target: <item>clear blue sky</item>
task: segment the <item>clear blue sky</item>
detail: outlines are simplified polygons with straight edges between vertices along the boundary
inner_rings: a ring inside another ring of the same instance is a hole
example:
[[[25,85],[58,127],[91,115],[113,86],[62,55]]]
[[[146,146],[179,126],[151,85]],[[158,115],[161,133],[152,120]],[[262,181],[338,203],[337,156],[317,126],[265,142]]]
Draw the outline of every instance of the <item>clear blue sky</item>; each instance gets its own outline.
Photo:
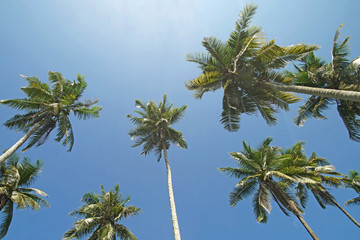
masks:
[[[51,137],[45,145],[31,149],[24,154],[34,160],[38,158],[44,161],[43,173],[34,186],[48,193],[51,207],[35,212],[28,210],[16,210],[6,239],[60,239],[75,221],[68,213],[81,205],[80,199],[86,191],[98,192],[102,183],[107,190],[119,183],[124,195],[132,195],[130,203],[142,209],[143,213],[123,222],[140,240],[164,240],[173,238],[167,188],[165,165],[163,161],[157,162],[154,156],[139,156],[141,148],[131,148],[132,143],[127,133],[133,127],[125,116],[134,111],[134,99],[159,101],[165,92],[175,106],[188,105],[184,119],[173,127],[183,132],[189,146],[188,150],[181,150],[174,146],[168,151],[173,173],[174,189],[181,233],[184,240],[213,239],[285,239],[301,240],[311,238],[295,217],[286,217],[275,204],[267,225],[257,223],[252,210],[250,197],[231,209],[228,203],[228,195],[237,181],[218,172],[217,167],[234,166],[227,153],[240,150],[242,139],[256,147],[266,136],[274,137],[273,145],[288,147],[300,140],[306,141],[305,149],[308,155],[314,152],[332,162],[340,172],[346,173],[350,169],[360,170],[359,144],[348,139],[347,133],[334,108],[327,111],[328,120],[310,120],[300,129],[291,122],[297,110],[295,105],[290,112],[280,112],[278,125],[269,127],[259,116],[242,116],[240,132],[227,133],[218,122],[221,111],[221,92],[205,95],[201,101],[194,100],[191,92],[185,89],[184,82],[200,73],[196,65],[185,61],[185,54],[204,51],[201,45],[202,37],[213,36],[226,40],[233,27],[239,13],[248,1],[230,0],[217,1],[213,0],[140,0],[136,1],[114,0],[53,0],[19,1],[1,0],[0,5],[0,99],[24,97],[20,89],[26,82],[17,75],[39,76],[45,82],[49,70],[61,72],[67,78],[74,79],[77,73],[84,74],[89,86],[83,97],[90,99],[98,99],[103,108],[100,119],[82,121],[72,118],[75,135],[75,144],[71,154]],[[254,1],[259,7],[253,23],[262,26],[270,39],[275,38],[278,44],[285,45],[304,43],[318,44],[322,48],[316,53],[329,60],[334,32],[341,23],[345,24],[342,31],[344,37],[351,35],[352,59],[360,55],[360,38],[358,14],[360,3],[355,0],[333,1],[309,1],[261,0]],[[323,211],[311,197],[304,217],[321,239],[359,239],[360,231],[337,209],[330,206]],[[0,126],[0,149],[8,148],[21,137],[22,133],[16,133]],[[340,189],[333,192],[340,204],[356,196],[354,190]],[[4,122],[16,112],[0,105],[0,123]],[[360,220],[360,207],[346,207],[356,219]]]

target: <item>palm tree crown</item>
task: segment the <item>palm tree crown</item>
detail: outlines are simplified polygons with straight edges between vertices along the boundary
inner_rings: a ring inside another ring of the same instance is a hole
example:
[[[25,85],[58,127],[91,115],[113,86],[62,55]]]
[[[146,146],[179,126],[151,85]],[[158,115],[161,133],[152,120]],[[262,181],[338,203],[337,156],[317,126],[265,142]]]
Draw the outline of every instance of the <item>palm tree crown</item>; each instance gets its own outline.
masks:
[[[335,198],[329,191],[328,187],[337,187],[341,186],[341,178],[342,174],[336,171],[334,166],[330,164],[328,160],[323,158],[317,157],[315,153],[312,154],[310,158],[306,158],[304,147],[304,142],[299,142],[292,147],[283,151],[282,153],[284,157],[282,161],[287,162],[287,164],[291,166],[295,166],[305,168],[309,175],[317,176],[320,180],[317,182],[298,182],[295,188],[296,192],[295,194],[300,201],[301,205],[305,208],[308,200],[308,195],[307,190],[310,190],[313,195],[321,207],[325,210],[326,205],[330,205],[335,206],[340,210],[358,227],[360,227],[360,223],[359,223],[339,204],[337,202]],[[290,184],[294,184],[291,181]]]
[[[235,131],[239,129],[239,117],[242,113],[251,114],[259,112],[268,124],[273,124],[277,121],[274,115],[278,108],[288,110],[288,104],[295,103],[301,99],[291,93],[275,90],[269,87],[269,83],[277,83],[282,82],[284,77],[277,70],[285,67],[289,61],[295,60],[307,53],[317,49],[317,46],[312,46],[301,44],[284,47],[277,46],[274,40],[266,42],[264,34],[259,26],[250,26],[250,22],[255,13],[257,7],[252,4],[248,4],[242,11],[228,40],[223,42],[213,37],[205,38],[202,43],[207,52],[188,56],[188,61],[197,63],[202,71],[201,75],[185,83],[187,89],[196,91],[194,95],[197,98],[201,98],[204,93],[222,88],[224,92],[223,99],[223,109],[221,122],[228,131]]]
[[[187,148],[187,145],[181,132],[177,131],[170,126],[176,123],[182,118],[187,106],[183,106],[179,108],[176,107],[172,108],[172,104],[167,104],[167,97],[165,93],[162,100],[158,106],[153,100],[148,103],[145,103],[139,100],[135,100],[136,107],[140,109],[135,111],[139,116],[139,117],[127,115],[131,122],[137,126],[128,133],[135,142],[135,143],[132,147],[143,145],[143,150],[141,154],[148,155],[153,149],[158,157],[158,162],[161,158],[163,149],[169,149],[171,142],[181,148]]]
[[[111,240],[115,240],[117,235],[120,239],[129,240],[135,240],[137,239],[126,227],[121,224],[117,223],[118,221],[138,214],[141,212],[140,208],[132,206],[124,206],[130,199],[130,197],[124,199],[120,193],[119,185],[116,185],[114,189],[110,190],[109,192],[105,192],[104,188],[101,184],[101,194],[96,194],[92,192],[85,193],[82,199],[84,205],[78,209],[71,212],[70,215],[75,216],[83,217],[83,219],[76,221],[73,228],[66,232],[63,239],[78,239],[91,233],[91,236],[87,239]]]
[[[48,202],[43,199],[42,196],[48,197],[46,193],[39,189],[28,187],[34,182],[41,172],[42,164],[40,160],[37,160],[35,164],[31,164],[27,158],[23,158],[21,162],[18,154],[14,153],[4,162],[0,166],[0,211],[2,211],[3,217],[0,227],[0,239],[2,239],[6,234],[9,228],[13,215],[14,202],[17,206],[17,207],[23,209],[28,207],[34,210],[39,210],[41,206],[49,206]]]
[[[74,137],[72,127],[68,116],[72,112],[80,119],[86,119],[99,116],[100,106],[93,106],[98,100],[92,101],[86,100],[82,102],[79,100],[87,86],[83,75],[77,74],[77,80],[71,81],[63,77],[60,73],[49,71],[49,81],[52,85],[51,87],[46,83],[41,82],[38,77],[27,77],[23,76],[29,85],[20,89],[27,95],[27,98],[19,99],[1,100],[0,103],[16,109],[26,111],[24,114],[17,114],[5,122],[5,126],[17,130],[21,130],[27,132],[21,142],[16,144],[16,147],[11,148],[6,152],[7,156],[1,156],[0,162],[13,152],[14,152],[30,137],[29,144],[22,150],[24,151],[35,145],[39,146],[43,144],[53,129],[57,129],[56,141],[61,141],[64,146],[69,146],[68,151],[71,151],[74,143]]]
[[[349,53],[350,55],[348,42],[350,37],[345,38],[343,42],[339,41],[341,25],[336,31],[333,42],[332,59],[329,63],[311,53],[301,59],[301,63],[296,68],[294,72],[285,71],[287,77],[291,78],[291,83],[300,86],[315,87],[325,89],[334,89],[343,90],[360,91],[360,66],[356,62],[359,58],[352,61],[348,59]],[[299,108],[298,113],[294,121],[297,125],[302,126],[307,119],[313,117],[319,119],[327,119],[323,114],[324,110],[328,109],[331,104],[336,104],[338,112],[343,121],[346,128],[347,128],[350,139],[356,141],[360,141],[360,103],[357,101],[344,100],[328,97],[316,96],[310,96],[307,100],[304,105]]]
[[[230,194],[230,203],[233,207],[241,200],[254,193],[253,200],[253,206],[257,221],[262,223],[266,223],[271,209],[271,198],[273,198],[283,212],[288,216],[290,211],[300,220],[308,232],[315,239],[319,239],[307,224],[301,215],[302,211],[295,198],[289,190],[289,183],[317,183],[319,179],[317,176],[311,174],[303,167],[290,164],[288,156],[281,153],[281,148],[270,146],[272,139],[268,138],[263,141],[261,146],[257,149],[252,148],[243,141],[243,152],[231,152],[230,154],[237,164],[236,168],[227,167],[218,169],[233,177],[241,178],[234,189]]]

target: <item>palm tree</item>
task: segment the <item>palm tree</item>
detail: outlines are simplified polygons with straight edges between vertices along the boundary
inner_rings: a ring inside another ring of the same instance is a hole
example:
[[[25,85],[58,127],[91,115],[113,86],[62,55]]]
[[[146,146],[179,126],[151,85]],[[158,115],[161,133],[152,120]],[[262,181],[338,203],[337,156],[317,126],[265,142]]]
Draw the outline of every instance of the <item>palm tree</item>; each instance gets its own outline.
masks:
[[[335,171],[335,167],[326,159],[318,157],[313,153],[310,158],[307,158],[305,153],[304,146],[305,142],[299,142],[291,148],[284,150],[283,153],[284,156],[283,161],[286,161],[286,164],[290,166],[294,166],[306,168],[309,173],[310,174],[318,176],[321,180],[320,182],[310,183],[312,182],[304,183],[297,183],[295,188],[296,192],[295,194],[298,198],[303,208],[305,208],[307,203],[308,197],[307,189],[310,190],[320,206],[324,209],[326,208],[326,205],[330,205],[335,206],[345,214],[356,226],[360,227],[360,224],[337,202],[335,198],[328,190],[326,186],[338,188],[337,187],[341,186],[341,179],[338,177],[343,175]]]
[[[278,72],[277,70],[284,68],[288,62],[298,59],[308,53],[317,50],[318,46],[301,44],[283,47],[277,46],[274,40],[267,42],[265,41],[264,34],[259,26],[249,26],[250,22],[255,13],[257,6],[250,4],[244,7],[235,25],[235,30],[232,31],[228,40],[223,42],[213,37],[205,38],[202,43],[207,52],[188,56],[188,61],[197,63],[202,72],[199,76],[185,83],[187,89],[195,91],[194,98],[201,98],[204,93],[217,90],[222,88],[224,92],[223,99],[223,109],[221,122],[228,131],[238,131],[240,118],[238,117],[243,113],[251,114],[258,111],[269,125],[276,123],[275,111],[280,108],[288,111],[288,104],[296,102],[301,99],[289,92],[303,93],[316,96],[321,96],[356,101],[360,101],[360,92],[350,91],[318,88],[303,86],[298,86],[286,84],[288,79],[283,74]]]
[[[345,187],[354,189],[357,194],[359,194],[359,196],[345,202],[345,205],[360,205],[360,176],[359,172],[355,170],[351,170],[345,177],[341,179],[345,186]]]
[[[49,206],[48,202],[43,199],[42,196],[48,197],[46,193],[39,189],[29,187],[40,174],[42,166],[42,162],[38,159],[35,164],[31,164],[25,156],[21,162],[19,155],[14,152],[7,160],[0,165],[0,211],[2,211],[3,217],[0,227],[0,240],[6,235],[13,217],[14,202],[20,210],[28,207],[34,210],[39,210],[41,206]]]
[[[56,141],[61,141],[64,146],[69,145],[68,151],[71,151],[74,143],[74,137],[72,127],[68,117],[71,112],[80,119],[87,119],[91,117],[99,117],[99,112],[102,108],[96,105],[91,108],[98,100],[93,101],[85,100],[84,103],[79,100],[87,86],[83,75],[77,74],[77,80],[71,81],[63,77],[60,73],[49,71],[49,81],[53,85],[50,87],[48,83],[43,83],[36,77],[24,77],[29,85],[20,89],[27,95],[27,98],[21,99],[0,100],[0,103],[19,110],[25,110],[26,114],[17,114],[5,122],[5,126],[12,129],[25,131],[26,133],[22,138],[4,153],[0,157],[0,163],[2,162],[13,153],[30,138],[30,143],[22,150],[25,151],[35,145],[39,146],[43,144],[53,129],[57,128]]]
[[[78,239],[91,233],[91,236],[87,239],[96,240],[94,239],[105,240],[115,240],[117,235],[120,239],[127,240],[136,240],[137,238],[124,225],[117,223],[118,221],[138,214],[141,212],[140,208],[132,206],[124,206],[130,199],[130,197],[124,199],[120,193],[119,185],[117,184],[113,190],[112,188],[109,192],[105,192],[104,188],[101,184],[101,194],[97,194],[90,192],[84,194],[82,200],[85,204],[78,209],[71,212],[70,215],[82,217],[84,218],[75,222],[73,228],[68,231],[64,234],[64,240],[73,239]]]
[[[343,25],[340,25],[335,34],[333,42],[332,59],[329,63],[311,53],[301,59],[301,63],[293,73],[288,71],[284,73],[291,79],[291,83],[298,86],[314,87],[324,89],[332,89],[345,90],[360,91],[360,68],[356,61],[358,58],[352,61],[347,58],[349,55],[349,46],[348,42],[350,37],[347,37],[343,42],[339,41],[340,30]],[[356,141],[360,141],[360,104],[358,100],[354,99],[343,99],[332,96],[319,96],[313,95],[307,99],[304,105],[299,108],[298,113],[294,121],[297,125],[302,126],[307,119],[313,117],[319,119],[323,119],[327,118],[321,113],[325,110],[331,105],[336,104],[338,112],[343,121],[346,128],[347,128],[350,139]]]
[[[289,191],[288,184],[284,183],[289,181],[293,183],[316,183],[318,178],[308,173],[305,168],[287,164],[283,160],[283,156],[279,147],[270,146],[272,139],[267,137],[258,149],[253,149],[243,141],[243,151],[230,153],[237,163],[237,168],[225,167],[227,168],[219,168],[219,170],[233,177],[241,179],[230,194],[230,202],[231,206],[235,206],[239,201],[254,193],[253,200],[253,208],[258,222],[262,223],[266,223],[271,209],[271,198],[273,198],[283,212],[288,216],[291,211],[301,222],[313,239],[319,239],[301,215],[302,211],[292,195]]]
[[[135,143],[132,147],[143,145],[143,150],[141,154],[147,155],[154,149],[158,161],[160,161],[163,152],[165,161],[167,173],[169,197],[173,228],[175,240],[179,240],[181,239],[173,191],[171,170],[168,158],[167,151],[169,148],[171,143],[175,144],[181,148],[187,148],[187,145],[183,137],[182,133],[170,127],[173,124],[181,119],[187,107],[185,105],[179,108],[176,107],[172,108],[172,104],[167,104],[167,98],[166,93],[158,106],[154,101],[151,101],[147,104],[139,100],[135,100],[136,107],[140,109],[139,111],[134,111],[140,116],[138,117],[130,115],[127,116],[136,127],[128,133],[135,142]]]

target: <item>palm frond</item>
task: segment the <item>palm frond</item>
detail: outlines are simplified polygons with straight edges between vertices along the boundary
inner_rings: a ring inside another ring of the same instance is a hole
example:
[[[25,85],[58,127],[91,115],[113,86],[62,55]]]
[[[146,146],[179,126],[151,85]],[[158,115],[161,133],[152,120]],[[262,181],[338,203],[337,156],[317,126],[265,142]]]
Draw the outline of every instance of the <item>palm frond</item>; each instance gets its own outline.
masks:
[[[357,114],[349,108],[347,101],[339,100],[337,102],[337,109],[339,114],[342,119],[345,126],[348,132],[349,136],[349,138],[355,141],[359,142],[360,140],[360,122],[359,115]]]
[[[85,120],[91,118],[99,118],[99,113],[102,109],[102,107],[98,106],[93,106],[92,108],[84,107],[77,108],[73,111],[75,116],[79,119],[81,119]]]
[[[114,228],[118,237],[120,237],[120,239],[129,240],[137,240],[137,239],[134,235],[129,229],[124,226],[120,224],[115,224]]]
[[[56,126],[56,121],[55,121],[51,119],[50,120],[44,123],[39,129],[35,131],[31,137],[30,137],[28,145],[21,151],[24,152],[36,144],[38,146],[42,145],[46,140],[51,132]]]
[[[356,197],[356,198],[349,200],[345,202],[345,205],[350,206],[356,205],[360,205],[360,197]]]
[[[13,203],[12,201],[8,201],[5,205],[3,209],[3,215],[0,227],[0,239],[4,238],[7,233],[8,230],[11,222],[12,221],[13,213]]]
[[[260,187],[254,195],[253,200],[253,210],[256,217],[257,222],[263,223],[267,223],[268,218],[268,214],[266,210],[261,206],[260,201]]]
[[[311,117],[314,117],[318,119],[326,119],[326,118],[323,114],[322,116],[322,111],[326,110],[329,107],[330,101],[326,98],[315,96],[311,96],[306,102],[303,106],[299,107],[297,116],[294,119],[295,124],[299,126],[303,126],[305,121]]]
[[[247,181],[241,185],[237,185],[230,194],[229,197],[230,204],[231,206],[235,206],[239,201],[247,197],[252,193],[255,191],[257,182],[255,179],[254,179]]]

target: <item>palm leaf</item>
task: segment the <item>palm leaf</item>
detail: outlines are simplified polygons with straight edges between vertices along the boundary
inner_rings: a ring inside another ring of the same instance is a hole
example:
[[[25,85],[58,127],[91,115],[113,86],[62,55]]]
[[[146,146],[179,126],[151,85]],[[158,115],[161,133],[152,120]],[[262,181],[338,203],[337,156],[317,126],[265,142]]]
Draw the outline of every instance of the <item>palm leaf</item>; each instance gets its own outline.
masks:
[[[7,233],[8,230],[11,222],[12,221],[13,213],[13,203],[12,201],[8,201],[5,205],[3,209],[3,215],[0,227],[0,239],[4,238]]]
[[[349,200],[345,202],[345,205],[353,206],[354,205],[360,205],[360,197],[356,197],[356,198]]]
[[[349,136],[349,138],[355,141],[360,141],[360,118],[359,120],[358,115],[351,111],[347,105],[347,101],[344,101],[341,100],[337,101],[337,106],[338,112],[343,121],[344,124],[348,132]]]
[[[255,191],[257,182],[255,179],[254,179],[247,181],[241,185],[237,185],[229,195],[230,203],[231,206],[235,206],[239,201],[245,198]]]

